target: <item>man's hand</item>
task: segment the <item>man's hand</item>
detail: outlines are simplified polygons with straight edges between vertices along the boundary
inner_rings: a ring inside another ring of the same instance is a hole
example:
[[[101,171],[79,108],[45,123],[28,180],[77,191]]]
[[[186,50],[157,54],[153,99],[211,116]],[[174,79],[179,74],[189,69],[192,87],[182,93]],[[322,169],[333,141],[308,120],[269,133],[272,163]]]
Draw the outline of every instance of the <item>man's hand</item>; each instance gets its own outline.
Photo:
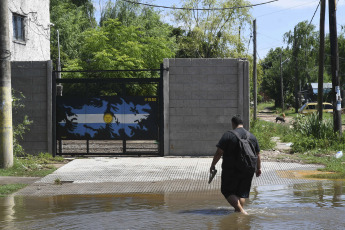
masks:
[[[213,158],[210,169],[210,173],[215,170],[215,166],[219,160],[222,156],[224,152],[221,148],[218,147],[216,152]]]
[[[210,173],[211,173],[215,170],[215,166],[211,166],[210,169]]]
[[[259,177],[260,176],[262,172],[261,173],[261,169],[257,169],[256,172],[256,177]]]

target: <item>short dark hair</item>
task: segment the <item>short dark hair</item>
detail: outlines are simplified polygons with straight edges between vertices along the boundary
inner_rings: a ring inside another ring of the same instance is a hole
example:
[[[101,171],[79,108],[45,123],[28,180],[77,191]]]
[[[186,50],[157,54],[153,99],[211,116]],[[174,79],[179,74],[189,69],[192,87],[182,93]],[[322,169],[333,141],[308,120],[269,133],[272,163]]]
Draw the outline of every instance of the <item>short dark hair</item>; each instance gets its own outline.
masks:
[[[235,126],[242,125],[243,125],[243,121],[239,115],[234,115],[236,116],[233,116],[231,120],[233,124],[234,122]]]

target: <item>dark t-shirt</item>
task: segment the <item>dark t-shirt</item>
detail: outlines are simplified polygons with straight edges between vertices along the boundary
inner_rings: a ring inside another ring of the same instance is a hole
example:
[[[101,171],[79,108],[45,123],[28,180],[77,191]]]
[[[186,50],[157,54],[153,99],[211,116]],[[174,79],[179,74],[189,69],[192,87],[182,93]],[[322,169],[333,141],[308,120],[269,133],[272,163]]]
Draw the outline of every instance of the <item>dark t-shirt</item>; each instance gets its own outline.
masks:
[[[222,169],[231,171],[235,170],[235,162],[236,164],[235,157],[239,148],[239,140],[232,132],[228,131],[226,132],[225,132],[217,145],[217,147],[223,150],[224,152],[223,156]],[[254,135],[250,133],[250,137],[249,140],[253,145],[257,154],[258,153],[260,152],[259,144],[255,136]],[[246,138],[246,132],[244,128],[237,128],[236,131],[240,136],[242,138]]]

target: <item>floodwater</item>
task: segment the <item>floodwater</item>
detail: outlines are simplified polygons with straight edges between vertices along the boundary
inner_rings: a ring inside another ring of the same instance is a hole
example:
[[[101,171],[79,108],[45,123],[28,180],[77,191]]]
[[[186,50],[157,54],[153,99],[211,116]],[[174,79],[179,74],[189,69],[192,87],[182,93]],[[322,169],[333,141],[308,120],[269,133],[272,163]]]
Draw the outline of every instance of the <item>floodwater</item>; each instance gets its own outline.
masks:
[[[222,196],[219,191],[202,191],[183,193],[155,194],[90,195],[76,196],[77,195],[46,197],[32,197],[10,196],[0,198],[0,229],[112,229],[333,229],[345,229],[345,181],[316,181],[311,183],[288,185],[261,186],[253,187],[245,208],[249,215],[247,216],[234,212]]]

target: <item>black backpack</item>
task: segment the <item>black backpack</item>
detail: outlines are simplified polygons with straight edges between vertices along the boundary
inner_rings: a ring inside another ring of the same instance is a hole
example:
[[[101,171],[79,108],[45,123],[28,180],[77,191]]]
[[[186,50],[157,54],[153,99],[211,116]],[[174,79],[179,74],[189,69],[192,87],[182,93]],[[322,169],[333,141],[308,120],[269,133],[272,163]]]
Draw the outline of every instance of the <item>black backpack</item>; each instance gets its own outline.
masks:
[[[238,151],[239,151],[236,157],[236,167],[240,172],[247,173],[252,173],[256,172],[258,156],[257,155],[255,149],[253,145],[249,140],[250,136],[249,132],[245,130],[246,132],[246,139],[242,139],[239,134],[239,133],[234,130],[230,130],[239,140],[239,147]]]

